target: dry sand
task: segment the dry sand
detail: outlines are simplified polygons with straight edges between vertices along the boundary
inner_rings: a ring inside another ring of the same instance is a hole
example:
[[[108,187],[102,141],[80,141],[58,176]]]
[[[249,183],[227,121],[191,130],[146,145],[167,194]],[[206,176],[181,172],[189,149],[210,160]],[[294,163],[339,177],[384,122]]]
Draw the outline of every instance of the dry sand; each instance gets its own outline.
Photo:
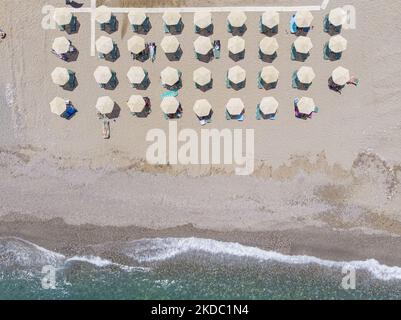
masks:
[[[49,53],[52,41],[61,32],[41,29],[41,6],[50,3],[61,6],[64,1],[43,1],[1,0],[0,25],[8,34],[7,40],[0,43],[0,127],[0,215],[18,221],[23,214],[41,219],[62,218],[70,225],[89,224],[107,226],[131,226],[160,229],[192,224],[195,228],[228,232],[233,231],[230,241],[243,239],[235,236],[238,230],[250,232],[270,232],[293,229],[305,230],[305,238],[310,236],[305,227],[321,228],[312,235],[322,249],[312,249],[316,254],[330,250],[331,241],[316,234],[324,235],[329,229],[349,230],[338,236],[343,239],[359,230],[358,237],[365,233],[378,233],[395,236],[401,235],[400,152],[401,124],[398,109],[400,94],[400,27],[397,23],[401,8],[397,2],[381,1],[331,1],[326,12],[315,13],[314,27],[310,35],[315,46],[307,63],[315,69],[317,77],[307,95],[313,96],[321,112],[310,121],[299,121],[293,116],[292,99],[303,94],[290,88],[291,73],[303,64],[289,60],[290,46],[295,37],[287,33],[290,14],[281,14],[282,23],[277,38],[280,45],[279,56],[274,65],[280,72],[279,86],[272,93],[280,103],[279,119],[274,122],[257,122],[254,115],[256,103],[268,93],[256,88],[256,74],[264,65],[257,57],[257,47],[262,35],[257,32],[258,14],[249,14],[245,39],[247,44],[246,59],[237,63],[229,59],[225,48],[229,35],[225,29],[225,13],[214,14],[215,30],[214,39],[221,39],[223,46],[222,60],[212,61],[207,67],[213,70],[215,87],[204,95],[193,88],[192,71],[204,63],[194,61],[192,15],[184,14],[185,32],[178,36],[185,54],[180,62],[169,62],[159,50],[157,63],[143,63],[153,82],[146,93],[153,101],[153,112],[148,119],[137,119],[130,116],[125,102],[134,91],[128,84],[126,73],[131,65],[142,65],[131,61],[125,43],[133,33],[124,29],[127,25],[123,15],[118,15],[121,30],[111,35],[122,53],[116,63],[104,62],[90,56],[90,22],[87,14],[77,15],[81,25],[79,34],[68,36],[80,52],[78,60],[67,65],[78,74],[79,87],[72,92],[66,92],[52,84],[49,73],[62,63]],[[159,72],[167,65],[176,66],[183,72],[184,85],[179,97],[184,109],[184,116],[178,127],[200,129],[192,109],[193,101],[204,96],[211,101],[215,110],[212,128],[255,128],[255,137],[257,168],[252,177],[235,177],[229,167],[187,167],[179,166],[151,167],[143,159],[147,146],[144,135],[152,128],[166,129],[168,124],[163,118],[159,106],[162,89],[159,83]],[[330,8],[351,3],[357,8],[357,29],[343,31],[350,45],[341,62],[325,62],[322,57],[322,48],[329,37],[322,32],[322,19]],[[120,116],[112,124],[112,140],[104,141],[94,107],[97,97],[105,93],[95,83],[92,73],[98,65],[108,65],[117,72],[119,83],[117,90],[108,92],[121,108]],[[333,69],[341,64],[362,80],[359,88],[347,87],[341,96],[327,89],[327,79]],[[48,103],[57,95],[71,99],[80,112],[72,121],[66,122],[50,113]],[[247,88],[237,92],[225,88],[224,78],[227,68],[237,64],[243,66],[248,72]],[[224,116],[224,105],[231,96],[242,97],[247,107],[245,123],[227,122]],[[153,28],[145,40],[160,43],[163,36],[160,15],[151,15]],[[392,256],[391,249],[379,254],[383,249],[382,243],[373,239],[365,242],[372,250],[366,252],[366,257]],[[301,1],[246,1],[250,4],[299,4]],[[204,1],[209,4],[244,4],[244,1]],[[16,235],[22,232],[17,223],[12,229]],[[119,5],[117,1],[106,1],[110,5]],[[185,5],[195,5],[195,1],[185,1]],[[0,234],[11,234],[3,228]],[[320,3],[312,0],[305,4]],[[203,235],[199,230],[194,235]]]

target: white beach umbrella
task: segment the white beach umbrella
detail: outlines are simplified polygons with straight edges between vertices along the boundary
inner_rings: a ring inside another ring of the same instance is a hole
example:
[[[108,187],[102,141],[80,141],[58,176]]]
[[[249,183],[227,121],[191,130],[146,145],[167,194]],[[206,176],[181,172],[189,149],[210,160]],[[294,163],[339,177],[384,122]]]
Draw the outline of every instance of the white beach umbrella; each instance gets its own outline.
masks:
[[[105,66],[100,66],[98,67],[97,67],[93,74],[95,79],[98,84],[108,84],[112,77],[112,72],[109,67]]]
[[[111,9],[106,6],[102,5],[102,6],[97,7],[95,11],[95,18],[98,23],[102,24],[109,23],[111,19],[112,15],[112,13]]]
[[[54,83],[60,86],[62,86],[66,85],[70,78],[70,76],[68,71],[66,68],[56,67],[51,74],[52,79]]]
[[[196,12],[194,15],[194,25],[200,28],[200,29],[204,29],[208,27],[212,24],[212,16],[210,12],[205,12],[201,11],[203,12]]]
[[[179,101],[174,97],[167,97],[163,99],[160,106],[164,114],[173,114],[177,113],[178,109],[180,105]]]
[[[128,14],[128,18],[130,22],[131,25],[136,25],[138,26],[143,25],[147,18],[146,14],[144,11],[136,10],[130,10]]]
[[[235,116],[241,115],[245,108],[245,106],[243,102],[240,98],[231,98],[228,102],[226,106],[226,109],[230,115]]]
[[[311,39],[308,37],[303,36],[299,36],[294,42],[294,46],[297,52],[303,54],[307,54],[313,47],[313,45]]]
[[[95,43],[97,51],[103,54],[109,54],[112,50],[113,52],[114,45],[113,41],[110,37],[102,36],[97,39],[96,43]]]
[[[201,68],[196,69],[193,74],[193,81],[199,85],[202,86],[204,86],[210,83],[212,79],[212,74],[210,70],[204,67],[199,67]]]
[[[273,66],[267,66],[263,68],[260,75],[263,81],[267,84],[275,83],[278,81],[280,72]]]
[[[270,56],[274,54],[278,49],[279,47],[278,43],[276,39],[272,37],[264,37],[260,42],[259,46],[261,51],[264,55],[268,55]]]
[[[168,11],[164,13],[162,18],[164,22],[167,26],[173,26],[178,25],[181,19],[182,18],[180,13]]]
[[[272,29],[278,25],[280,21],[279,13],[273,10],[269,10],[265,12],[264,12],[262,16],[262,24],[268,28]]]
[[[57,25],[62,26],[69,25],[71,22],[73,16],[71,10],[68,8],[55,8],[53,18]]]
[[[64,54],[68,53],[71,45],[71,43],[67,38],[63,37],[59,37],[55,39],[53,43],[52,48],[57,54]]]
[[[127,43],[128,45],[128,50],[133,53],[136,54],[138,54],[142,52],[146,49],[146,46],[144,38],[134,35],[129,39]]]
[[[279,104],[277,100],[273,97],[264,97],[261,102],[259,106],[259,107],[261,111],[264,115],[276,114],[278,109]]]
[[[200,99],[195,102],[193,109],[195,113],[198,117],[205,117],[209,115],[212,109],[212,107],[208,100],[204,99]]]
[[[342,86],[346,85],[346,83],[350,81],[350,74],[349,70],[341,66],[337,68],[332,72],[332,79],[334,83],[340,86]]]
[[[180,75],[178,70],[174,68],[170,67],[166,67],[161,73],[161,79],[162,83],[166,85],[171,86],[175,85],[180,79]]]
[[[342,8],[336,8],[332,10],[331,10],[329,14],[329,21],[333,26],[337,27],[342,25],[346,22],[347,16],[347,15],[346,11]]]
[[[145,100],[142,96],[138,95],[132,95],[128,101],[127,104],[131,112],[135,113],[139,113],[143,111],[146,105],[146,101]]]
[[[295,16],[295,21],[296,25],[300,28],[306,28],[310,27],[313,20],[313,16],[311,12],[307,10],[301,10],[297,12]]]
[[[112,113],[114,108],[115,102],[108,96],[105,96],[98,98],[96,105],[96,109],[102,114],[104,115]]]
[[[242,68],[239,66],[235,66],[231,68],[230,68],[228,72],[228,78],[231,82],[235,84],[239,84],[245,81],[246,79],[246,71]]]
[[[144,80],[146,76],[145,70],[142,67],[134,66],[130,68],[127,74],[128,79],[131,84],[141,84]]]
[[[315,111],[316,107],[314,100],[312,98],[302,97],[297,104],[298,110],[300,113],[308,115]]]
[[[314,80],[316,76],[313,69],[310,67],[302,66],[297,72],[297,77],[300,82],[304,84],[311,84],[313,80]]]
[[[194,46],[195,52],[202,55],[206,55],[213,49],[213,45],[209,37],[199,36],[194,42]]]
[[[229,24],[233,27],[239,28],[241,27],[246,23],[247,19],[247,18],[246,14],[242,11],[233,11],[228,15],[228,19],[227,17]]]
[[[59,116],[60,116],[67,110],[67,106],[65,100],[59,97],[55,97],[50,103],[50,106],[51,112]]]
[[[161,43],[161,46],[163,50],[166,54],[170,54],[175,53],[177,52],[180,46],[180,44],[177,38],[173,35],[169,35],[164,37]]]
[[[234,36],[228,40],[228,50],[233,54],[238,54],[244,51],[245,49],[245,41],[242,37],[236,36]]]
[[[337,53],[339,53],[345,51],[347,48],[347,40],[343,37],[341,35],[338,35],[331,37],[329,41],[329,48],[332,52]]]

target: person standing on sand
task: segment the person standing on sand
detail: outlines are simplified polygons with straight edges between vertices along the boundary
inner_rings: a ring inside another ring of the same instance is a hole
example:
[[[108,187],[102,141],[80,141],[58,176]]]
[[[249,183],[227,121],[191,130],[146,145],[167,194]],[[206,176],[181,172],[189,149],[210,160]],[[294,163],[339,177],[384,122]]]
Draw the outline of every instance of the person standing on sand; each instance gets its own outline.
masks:
[[[1,28],[0,30],[0,39],[2,40],[6,38],[6,34]]]

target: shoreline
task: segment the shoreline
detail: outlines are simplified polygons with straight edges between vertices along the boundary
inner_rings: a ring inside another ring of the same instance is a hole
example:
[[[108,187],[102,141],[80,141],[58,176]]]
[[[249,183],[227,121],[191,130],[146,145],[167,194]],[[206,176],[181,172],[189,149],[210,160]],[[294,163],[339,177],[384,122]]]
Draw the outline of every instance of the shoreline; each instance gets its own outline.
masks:
[[[42,220],[24,216],[18,215],[11,218],[1,218],[0,233],[0,238],[15,237],[28,241],[45,248],[68,256],[83,255],[88,254],[88,246],[108,243],[112,245],[137,240],[159,238],[193,238],[210,239],[225,242],[235,243],[268,251],[272,251],[291,256],[308,256],[328,260],[340,262],[363,261],[373,259],[388,266],[401,266],[401,253],[398,249],[401,244],[401,237],[375,234],[365,234],[360,231],[335,231],[325,228],[308,228],[277,231],[256,232],[234,231],[221,232],[208,230],[197,229],[190,225],[158,230],[139,228],[134,226],[124,227],[85,225],[75,226],[66,224],[62,219]],[[120,257],[115,257],[109,252],[108,259],[116,261]],[[393,252],[389,256],[387,252]]]

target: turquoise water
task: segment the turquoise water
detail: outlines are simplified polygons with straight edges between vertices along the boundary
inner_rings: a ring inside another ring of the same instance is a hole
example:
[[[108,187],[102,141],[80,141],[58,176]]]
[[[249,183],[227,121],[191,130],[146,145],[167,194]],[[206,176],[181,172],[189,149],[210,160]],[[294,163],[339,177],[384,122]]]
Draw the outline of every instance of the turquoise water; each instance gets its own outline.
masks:
[[[363,264],[356,262],[360,267],[356,272],[356,290],[344,290],[341,286],[343,276],[340,264],[323,261],[316,263],[306,263],[310,257],[291,257],[247,247],[208,240],[194,239],[179,240],[169,239],[147,240],[123,245],[121,249],[132,261],[129,266],[115,263],[100,257],[81,257],[67,258],[20,240],[9,240],[0,242],[0,299],[401,299],[401,281],[398,277],[399,268],[377,267],[373,261]],[[42,289],[42,269],[44,262],[57,266],[55,289]],[[204,245],[214,248],[205,252]],[[233,255],[233,248],[242,250]],[[226,248],[226,252],[215,248]],[[265,254],[266,258],[254,253]],[[369,265],[376,267],[369,269]]]

